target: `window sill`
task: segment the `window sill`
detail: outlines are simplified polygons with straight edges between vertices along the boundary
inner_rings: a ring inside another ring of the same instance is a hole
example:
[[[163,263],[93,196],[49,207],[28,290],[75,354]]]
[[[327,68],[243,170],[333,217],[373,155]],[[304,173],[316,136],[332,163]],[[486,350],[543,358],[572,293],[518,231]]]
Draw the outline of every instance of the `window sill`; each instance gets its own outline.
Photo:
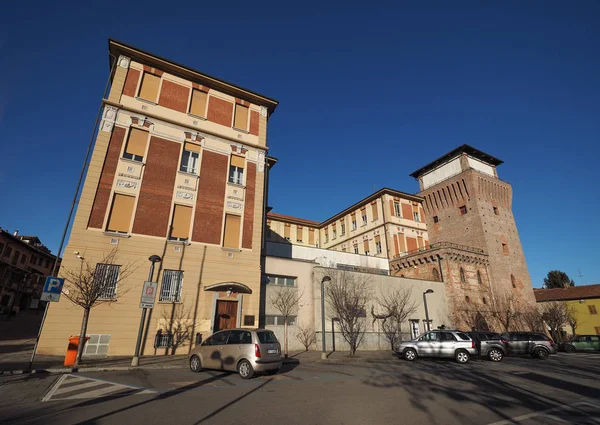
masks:
[[[236,128],[237,127],[232,127],[232,129],[237,130],[235,131],[241,132],[245,134],[249,134],[249,131]]]
[[[182,304],[182,301],[172,301],[164,300],[160,300],[156,302],[159,304]]]
[[[232,252],[241,252],[242,250],[238,248],[231,248],[225,247],[221,247],[222,252],[223,251]]]
[[[158,105],[158,103],[157,102],[145,99],[138,96],[136,96],[135,99],[143,102],[146,103],[153,105]]]
[[[192,244],[188,241],[183,241],[171,240],[167,240],[167,244],[176,245],[183,245],[188,246]]]
[[[145,162],[141,161],[138,161],[131,159],[123,157],[120,158],[120,159],[126,162],[133,163],[133,164],[145,166]]]
[[[103,234],[108,236],[115,237],[125,238],[129,238],[132,236],[129,234],[121,233],[109,231],[104,231]]]
[[[247,187],[242,184],[235,183],[231,182],[226,183],[230,186],[238,187],[244,189]]]
[[[200,116],[190,113],[187,114],[187,115],[193,118],[194,118],[200,119],[205,121],[208,119],[205,117]]]
[[[183,171],[179,170],[178,173],[186,176],[195,177],[197,179],[199,178],[198,174],[194,173],[186,172],[188,171]]]

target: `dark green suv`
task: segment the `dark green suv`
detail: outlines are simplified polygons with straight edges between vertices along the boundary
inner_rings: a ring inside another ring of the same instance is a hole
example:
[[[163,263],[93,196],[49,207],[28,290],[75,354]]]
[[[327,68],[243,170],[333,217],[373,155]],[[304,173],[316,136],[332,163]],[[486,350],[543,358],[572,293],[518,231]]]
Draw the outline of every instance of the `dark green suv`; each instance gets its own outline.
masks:
[[[579,335],[572,338],[571,340],[563,342],[559,345],[559,349],[568,353],[579,352],[585,352],[600,351],[600,336],[596,335]]]

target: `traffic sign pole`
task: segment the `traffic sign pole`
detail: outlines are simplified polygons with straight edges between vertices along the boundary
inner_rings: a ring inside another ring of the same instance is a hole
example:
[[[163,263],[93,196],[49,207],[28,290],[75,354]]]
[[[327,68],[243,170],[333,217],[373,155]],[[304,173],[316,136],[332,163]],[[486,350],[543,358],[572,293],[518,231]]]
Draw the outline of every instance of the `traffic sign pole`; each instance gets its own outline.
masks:
[[[147,308],[143,307],[141,319],[138,334],[134,356],[132,359],[131,367],[136,367],[139,365],[139,361],[140,349],[142,340],[143,330],[146,318]],[[149,258],[151,265],[149,273],[148,281],[151,282],[153,281],[153,275],[154,271],[155,263],[161,261],[161,257],[154,255]],[[146,281],[143,288],[142,297],[142,302],[145,294],[144,292],[146,287]],[[141,302],[141,307],[143,304]]]
[[[43,328],[47,314],[49,308],[50,302],[46,302],[46,305],[44,311],[43,317],[39,328],[38,333],[36,340],[31,357],[28,367],[28,370],[31,370],[35,358],[36,352]]]

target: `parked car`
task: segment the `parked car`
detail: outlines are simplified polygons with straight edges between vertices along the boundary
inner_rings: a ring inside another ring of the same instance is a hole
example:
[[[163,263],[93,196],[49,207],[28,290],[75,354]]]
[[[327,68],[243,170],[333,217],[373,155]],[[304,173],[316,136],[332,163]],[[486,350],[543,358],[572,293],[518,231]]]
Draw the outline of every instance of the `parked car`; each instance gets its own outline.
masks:
[[[596,335],[579,335],[572,338],[568,341],[563,342],[559,344],[559,349],[568,353],[581,352],[600,351],[600,336]]]
[[[252,378],[256,372],[276,373],[282,366],[281,350],[279,342],[273,332],[265,329],[230,329],[217,332],[201,343],[193,348],[189,356],[190,368],[193,372],[199,372],[205,369],[213,369],[238,372],[241,378],[246,379]]]
[[[406,360],[413,361],[419,357],[444,357],[453,358],[460,363],[467,363],[472,355],[476,354],[475,343],[466,333],[460,331],[448,330],[435,330],[426,333],[414,340],[403,342],[397,346],[397,352],[401,353]]]
[[[508,342],[509,355],[518,355],[527,354],[540,359],[547,359],[550,354],[556,354],[558,347],[551,338],[541,333],[527,332],[509,332],[501,335]]]
[[[495,362],[502,361],[507,354],[508,350],[508,343],[500,334],[492,332],[470,332],[469,335],[475,342],[480,341],[481,346],[480,351],[480,356]]]

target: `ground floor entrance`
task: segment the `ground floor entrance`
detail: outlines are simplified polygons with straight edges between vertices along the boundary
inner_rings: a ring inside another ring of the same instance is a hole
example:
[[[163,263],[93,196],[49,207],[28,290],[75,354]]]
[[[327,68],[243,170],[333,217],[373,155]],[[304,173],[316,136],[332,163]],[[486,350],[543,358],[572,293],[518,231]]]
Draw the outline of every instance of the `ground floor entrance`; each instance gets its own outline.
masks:
[[[237,327],[237,323],[238,301],[221,300],[217,300],[215,312],[214,328],[214,332],[225,329],[229,329]]]

